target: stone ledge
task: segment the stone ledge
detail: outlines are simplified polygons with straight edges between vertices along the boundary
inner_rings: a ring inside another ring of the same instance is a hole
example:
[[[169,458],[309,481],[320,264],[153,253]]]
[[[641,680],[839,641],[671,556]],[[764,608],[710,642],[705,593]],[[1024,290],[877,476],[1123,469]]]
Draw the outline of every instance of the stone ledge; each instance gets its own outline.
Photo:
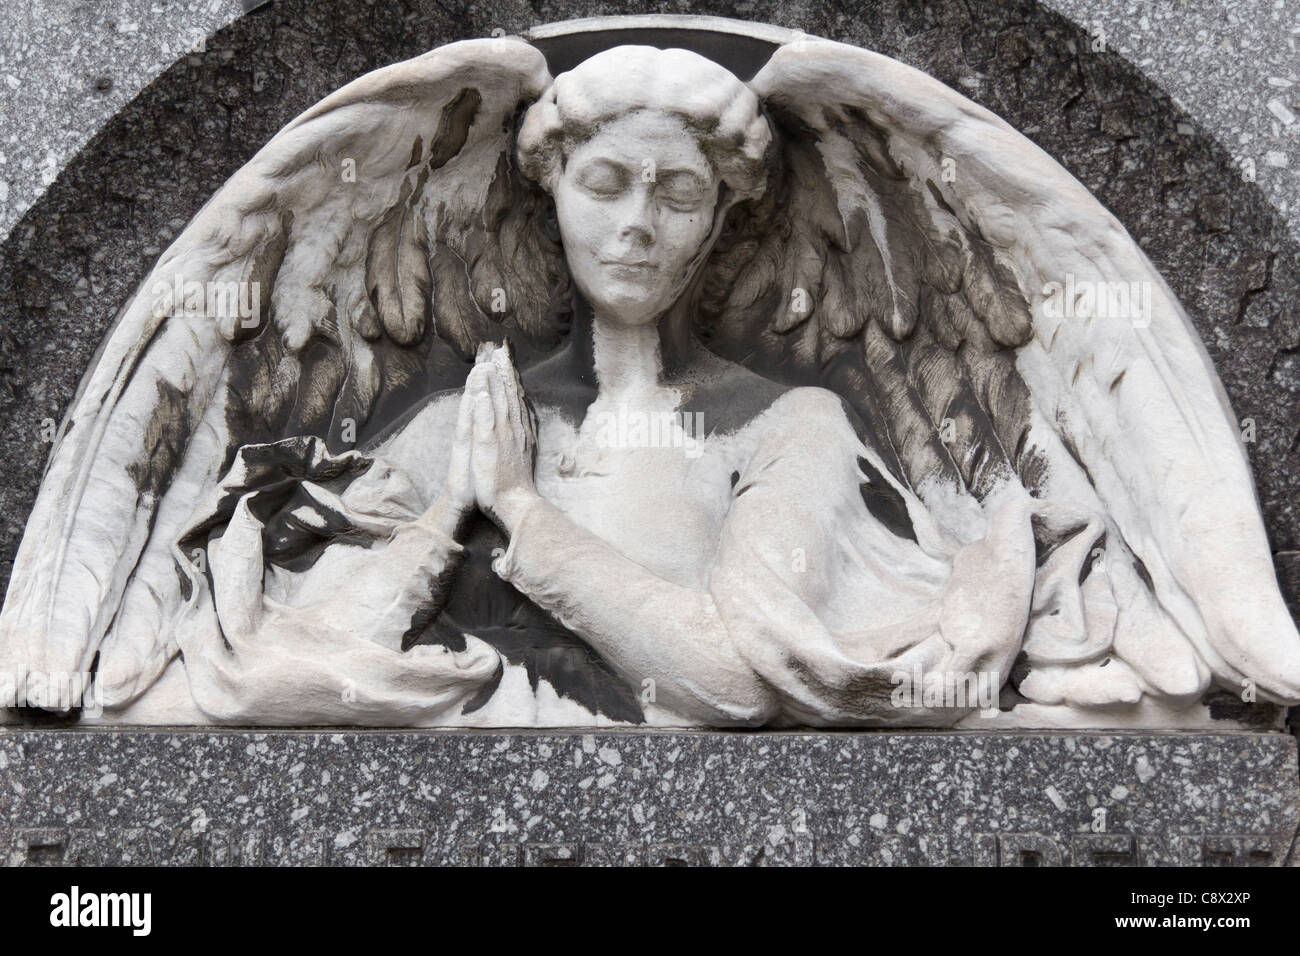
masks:
[[[223,731],[0,731],[0,859],[12,865],[81,864],[594,864],[1281,865],[1287,861],[1300,820],[1296,739],[1270,733],[879,733]]]

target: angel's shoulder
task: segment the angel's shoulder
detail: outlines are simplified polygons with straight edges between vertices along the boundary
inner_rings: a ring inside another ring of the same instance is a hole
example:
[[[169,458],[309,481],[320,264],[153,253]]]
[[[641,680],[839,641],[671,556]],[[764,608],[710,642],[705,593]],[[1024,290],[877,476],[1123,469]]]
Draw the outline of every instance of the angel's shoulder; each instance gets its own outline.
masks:
[[[859,439],[852,412],[838,394],[821,386],[790,387],[772,404],[755,424],[762,432],[761,437],[770,441],[776,440],[830,453],[844,447],[846,443],[856,446]]]
[[[832,424],[848,423],[846,403],[840,395],[826,388],[814,386],[789,387],[773,405],[771,409],[774,415],[784,421],[790,421],[796,424]]]

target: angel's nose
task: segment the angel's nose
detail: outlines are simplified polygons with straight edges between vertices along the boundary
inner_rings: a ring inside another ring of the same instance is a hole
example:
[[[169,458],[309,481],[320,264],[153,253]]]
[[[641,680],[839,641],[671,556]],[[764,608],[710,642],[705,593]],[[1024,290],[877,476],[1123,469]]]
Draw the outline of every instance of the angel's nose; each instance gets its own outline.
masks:
[[[652,245],[655,239],[653,204],[650,196],[633,194],[625,204],[619,228],[619,239],[642,247]]]

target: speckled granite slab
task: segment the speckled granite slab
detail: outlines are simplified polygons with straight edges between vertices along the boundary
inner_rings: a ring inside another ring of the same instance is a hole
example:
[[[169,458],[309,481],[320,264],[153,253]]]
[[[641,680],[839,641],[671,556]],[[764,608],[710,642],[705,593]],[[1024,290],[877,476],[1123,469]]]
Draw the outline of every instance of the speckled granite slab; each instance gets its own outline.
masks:
[[[1287,861],[1300,818],[1295,738],[1281,734],[628,733],[324,732],[104,732],[71,730],[0,732],[0,859],[12,865],[58,864],[610,864],[1143,865],[1280,865]]]

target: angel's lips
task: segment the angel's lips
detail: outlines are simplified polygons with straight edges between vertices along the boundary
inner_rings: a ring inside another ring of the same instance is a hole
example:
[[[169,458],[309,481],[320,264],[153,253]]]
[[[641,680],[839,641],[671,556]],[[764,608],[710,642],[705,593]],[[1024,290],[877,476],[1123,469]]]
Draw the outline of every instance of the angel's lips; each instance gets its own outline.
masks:
[[[647,261],[602,260],[600,265],[615,274],[631,278],[642,278],[658,271],[658,266]]]

